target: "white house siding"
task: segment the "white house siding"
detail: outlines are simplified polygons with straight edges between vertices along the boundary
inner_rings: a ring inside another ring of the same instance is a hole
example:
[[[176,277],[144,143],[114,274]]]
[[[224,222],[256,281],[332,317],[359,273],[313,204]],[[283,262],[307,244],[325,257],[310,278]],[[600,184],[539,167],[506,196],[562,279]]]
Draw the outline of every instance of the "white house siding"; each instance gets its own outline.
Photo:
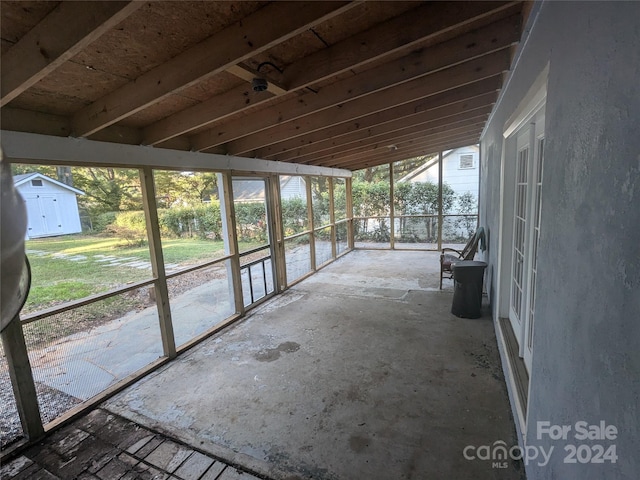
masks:
[[[26,204],[28,219],[27,239],[49,236],[78,233],[82,231],[76,197],[76,193],[49,181],[44,177],[37,177],[36,180],[42,180],[42,187],[32,186],[31,178],[16,187],[22,196]]]
[[[457,197],[467,193],[471,193],[477,201],[479,186],[479,158],[478,149],[474,147],[466,147],[454,150],[443,158],[443,182],[451,187]],[[472,155],[473,161],[473,168],[460,168],[460,155]],[[456,204],[450,213],[460,213],[459,206]]]
[[[446,154],[443,158],[443,182],[450,186],[457,197],[468,192],[472,193],[476,199],[478,198],[479,182],[479,152],[477,147],[471,146],[456,149]],[[408,180],[412,183],[427,182],[438,183],[438,165],[436,161],[433,166]],[[460,155],[473,154],[473,168],[464,169],[460,169]],[[456,203],[448,213],[459,213],[459,207]]]
[[[306,186],[303,177],[299,176],[281,176],[281,199],[286,200],[296,198],[306,201]]]

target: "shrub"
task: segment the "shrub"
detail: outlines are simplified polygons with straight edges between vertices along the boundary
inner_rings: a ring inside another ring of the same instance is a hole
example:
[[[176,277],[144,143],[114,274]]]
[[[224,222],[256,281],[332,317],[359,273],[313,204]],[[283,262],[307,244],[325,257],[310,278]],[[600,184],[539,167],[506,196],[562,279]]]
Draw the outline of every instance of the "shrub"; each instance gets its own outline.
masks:
[[[93,231],[99,233],[105,231],[106,228],[115,221],[118,212],[104,212],[106,213],[99,214],[93,217],[91,223]]]

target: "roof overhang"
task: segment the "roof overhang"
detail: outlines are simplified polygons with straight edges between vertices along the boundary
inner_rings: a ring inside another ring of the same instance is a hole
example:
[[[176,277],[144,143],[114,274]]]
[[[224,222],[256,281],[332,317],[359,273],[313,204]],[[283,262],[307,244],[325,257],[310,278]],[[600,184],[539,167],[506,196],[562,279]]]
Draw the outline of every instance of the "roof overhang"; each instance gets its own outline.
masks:
[[[6,154],[18,153],[17,136],[8,137],[8,131],[70,139],[64,144],[73,151],[74,140],[107,152],[103,144],[121,145],[125,152],[137,151],[148,163],[154,154],[166,168],[180,168],[257,167],[256,159],[273,161],[262,165],[289,173],[324,167],[352,170],[477,143],[510,65],[529,7],[525,2],[364,2],[360,1],[270,2],[259,1],[145,2],[113,1],[77,2],[5,1],[1,8],[2,57],[0,111]],[[267,80],[265,91],[253,91],[253,78]],[[39,152],[43,164],[62,161]],[[133,155],[126,158],[134,165],[143,162]],[[92,154],[82,161],[94,162]]]

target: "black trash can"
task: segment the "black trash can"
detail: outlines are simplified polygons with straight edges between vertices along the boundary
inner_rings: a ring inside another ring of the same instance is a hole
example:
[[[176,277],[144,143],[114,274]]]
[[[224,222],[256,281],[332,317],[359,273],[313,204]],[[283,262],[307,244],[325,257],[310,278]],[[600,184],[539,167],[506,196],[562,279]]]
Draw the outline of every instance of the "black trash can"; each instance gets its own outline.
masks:
[[[487,265],[485,262],[464,260],[456,262],[452,265],[454,285],[454,294],[451,313],[459,317],[466,318],[479,318],[481,315],[482,291],[484,272]]]

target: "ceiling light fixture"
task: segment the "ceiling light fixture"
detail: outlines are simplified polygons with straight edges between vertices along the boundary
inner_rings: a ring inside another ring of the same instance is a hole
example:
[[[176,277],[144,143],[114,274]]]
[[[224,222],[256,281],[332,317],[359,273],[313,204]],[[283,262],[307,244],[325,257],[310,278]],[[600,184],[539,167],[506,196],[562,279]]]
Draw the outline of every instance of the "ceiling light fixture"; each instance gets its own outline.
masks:
[[[258,76],[253,78],[252,83],[252,88],[254,92],[262,92],[268,89],[268,81],[262,77]],[[282,74],[284,72],[271,62],[263,62],[258,66],[256,71],[260,74],[260,69],[267,65],[272,67]]]

